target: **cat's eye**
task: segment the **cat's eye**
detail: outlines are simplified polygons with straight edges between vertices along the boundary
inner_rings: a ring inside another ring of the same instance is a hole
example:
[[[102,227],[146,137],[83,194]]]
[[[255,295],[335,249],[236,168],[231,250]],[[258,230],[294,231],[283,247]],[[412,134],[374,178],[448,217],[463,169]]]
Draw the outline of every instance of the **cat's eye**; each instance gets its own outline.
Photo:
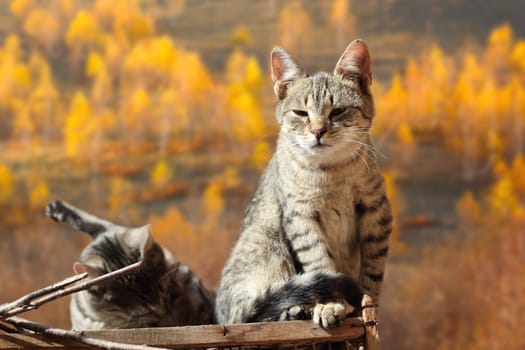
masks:
[[[303,110],[293,110],[293,114],[294,113],[299,116],[302,117],[308,117],[308,112]]]
[[[329,115],[329,117],[334,117],[338,116],[343,113],[347,110],[347,107],[342,107],[333,109],[332,110]]]

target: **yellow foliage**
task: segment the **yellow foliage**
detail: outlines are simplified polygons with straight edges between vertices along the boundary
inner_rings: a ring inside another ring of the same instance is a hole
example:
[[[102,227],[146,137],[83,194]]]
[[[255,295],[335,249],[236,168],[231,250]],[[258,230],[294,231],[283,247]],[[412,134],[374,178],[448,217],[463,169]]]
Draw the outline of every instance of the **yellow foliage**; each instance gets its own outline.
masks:
[[[520,207],[518,199],[515,192],[511,177],[507,175],[505,175],[494,184],[491,189],[489,194],[490,202],[490,210],[495,214],[503,218],[511,217],[518,213]]]
[[[411,128],[410,127],[407,123],[400,123],[398,127],[397,132],[397,136],[398,142],[400,142],[403,146],[407,146],[411,147],[415,145],[415,143]]]
[[[220,175],[214,178],[214,182],[216,182],[223,189],[232,189],[238,187],[242,181],[239,175],[239,171],[237,167],[228,166],[224,170]]]
[[[489,35],[488,39],[486,56],[486,60],[490,62],[494,60],[499,60],[508,58],[512,45],[513,37],[513,33],[512,29],[508,23],[507,23],[493,29]]]
[[[99,120],[99,124],[101,128],[105,130],[109,130],[114,129],[117,125],[117,118],[116,118],[114,110],[109,108],[104,108],[106,109],[103,109],[97,113],[96,118]]]
[[[493,130],[489,130],[487,138],[488,142],[488,147],[492,154],[493,159],[502,159],[504,154],[505,149],[505,145],[504,141],[501,137],[497,132]]]
[[[0,203],[5,203],[9,201],[11,196],[13,192],[14,180],[10,168],[4,165],[0,165]]]
[[[400,193],[395,183],[394,174],[388,173],[383,174],[386,188],[387,196],[389,199],[391,206],[393,219],[392,226],[392,231],[390,239],[390,244],[394,251],[401,252],[406,248],[404,243],[400,240],[401,229],[398,221],[400,216],[404,210],[404,206],[402,198]]]
[[[234,45],[243,46],[249,44],[252,40],[252,36],[249,30],[246,26],[242,25],[238,25],[234,30],[232,34],[231,39],[234,44]]]
[[[302,49],[307,43],[311,36],[310,35],[313,27],[312,22],[308,13],[300,0],[293,0],[285,5],[282,9],[278,19],[278,33],[280,33],[280,44],[292,52],[299,54],[301,53]]]
[[[91,51],[88,56],[86,65],[85,74],[88,76],[95,76],[105,69],[105,64],[103,59],[99,53]]]
[[[150,174],[150,183],[155,187],[161,187],[169,183],[173,176],[173,171],[166,161],[162,160],[158,160]]]
[[[456,203],[456,212],[458,216],[459,223],[461,228],[466,231],[472,230],[474,226],[479,224],[482,216],[482,211],[480,203],[476,200],[471,192],[467,190],[462,196]]]
[[[26,141],[30,138],[32,138],[35,132],[35,121],[31,118],[30,111],[31,106],[25,103],[15,103],[16,107],[13,109],[17,112],[14,121],[14,128],[13,133],[15,137]]]
[[[225,73],[227,83],[238,83],[243,81],[245,72],[246,63],[248,59],[242,50],[236,48],[230,55],[227,59]]]
[[[263,77],[261,69],[257,60],[255,57],[249,57],[246,62],[246,65],[244,77],[244,81],[247,87],[250,91],[256,95],[258,95],[263,84]]]
[[[408,119],[409,115],[407,110],[408,106],[408,94],[402,82],[399,72],[395,72],[392,77],[390,89],[379,100],[378,98],[377,111],[378,119],[376,124],[380,128],[384,128],[388,129],[397,127],[398,124]]]
[[[524,73],[525,73],[525,40],[518,40],[513,49],[511,55],[510,59],[512,67],[518,71]]]
[[[505,175],[509,170],[509,169],[506,163],[503,159],[496,159],[495,163],[492,168],[492,172],[494,176],[499,178],[505,176]]]
[[[258,141],[260,142],[257,142],[254,148],[252,156],[252,161],[255,166],[260,170],[264,169],[266,166],[272,154],[272,152],[270,146],[267,142],[263,141]]]
[[[110,183],[109,206],[110,210],[114,215],[120,209],[128,203],[130,195],[132,188],[132,184],[124,178],[120,177],[115,177],[111,179]]]
[[[84,93],[79,91],[72,98],[68,114],[66,116],[66,120],[64,133],[66,146],[66,155],[70,157],[78,156],[87,151],[94,134],[98,131],[98,125],[97,120],[93,118],[89,102]]]
[[[253,142],[253,138],[258,138],[266,134],[266,126],[262,118],[261,109],[259,104],[255,97],[242,85],[237,84],[229,87],[229,99],[228,104],[230,113],[233,119],[231,129],[236,139],[240,141],[248,141]]]
[[[31,75],[28,67],[24,63],[20,63],[13,66],[12,77],[12,81],[13,87],[17,89],[26,90],[30,88],[31,84]]]
[[[246,56],[241,50],[237,49],[232,53],[228,59],[226,67],[226,80],[230,83],[227,87],[227,109],[226,113],[230,121],[231,129],[236,140],[243,142],[250,141],[266,134],[266,126],[262,117],[262,112],[260,92],[263,82],[262,73],[257,60],[252,56]]]
[[[10,34],[5,38],[4,43],[4,47],[2,51],[6,53],[11,59],[16,60],[20,58],[22,54],[22,51],[20,45],[20,41],[19,37],[15,34]]]
[[[59,93],[55,86],[51,70],[48,63],[41,57],[37,58],[33,56],[32,57],[30,64],[35,72],[32,74],[37,76],[37,81],[35,90],[33,94],[42,98],[51,99],[58,99]]]
[[[347,19],[348,14],[349,10],[349,1],[345,0],[335,0],[332,4],[330,19],[332,23],[338,23],[346,21]]]
[[[209,222],[214,222],[221,214],[223,210],[224,206],[224,201],[222,197],[222,190],[220,184],[213,182],[208,185],[203,194],[202,201],[202,212],[205,217],[205,220]]]
[[[525,162],[523,155],[517,155],[514,159],[511,166],[509,175],[511,179],[514,189],[521,198],[523,205],[525,209]]]
[[[74,47],[78,45],[85,45],[90,47],[101,44],[103,36],[97,20],[95,16],[89,12],[85,11],[79,11],[70,24],[69,28],[66,35],[66,42],[70,47]]]
[[[58,6],[60,10],[60,14],[65,17],[70,18],[74,13],[76,9],[76,5],[74,1],[68,0],[58,0]]]
[[[124,70],[135,75],[146,75],[151,74],[153,78],[160,77],[164,77],[168,76],[172,68],[174,67],[178,52],[172,40],[169,37],[164,36],[155,38],[144,40],[136,43],[124,59]]]
[[[25,19],[23,27],[26,33],[45,45],[48,50],[52,48],[50,47],[58,40],[61,33],[61,29],[60,24],[53,14],[49,11],[44,9],[35,9],[29,13]]]
[[[12,0],[10,4],[10,10],[15,16],[20,17],[26,14],[33,8],[35,4],[35,0]]]
[[[169,236],[172,240],[175,235],[180,235],[186,238],[190,237],[194,233],[195,229],[192,224],[187,221],[184,216],[176,206],[172,205],[166,211],[162,216],[158,216],[154,215],[150,218],[149,222],[151,222],[152,230],[156,236],[169,238]]]
[[[202,62],[198,54],[191,52],[181,52],[172,71],[173,84],[181,86],[181,89],[184,93],[186,98],[190,101],[204,102],[203,100],[214,86],[214,84],[210,74],[205,66]]]
[[[150,58],[153,63],[161,70],[161,73],[168,73],[170,68],[173,67],[177,54],[176,48],[173,42],[170,38],[166,36],[161,37],[152,39],[151,44],[149,48]]]
[[[453,150],[463,154],[464,176],[473,177],[488,162],[498,161],[498,158],[512,156],[522,151],[523,127],[525,120],[525,80],[523,76],[510,75],[511,72],[522,72],[521,56],[525,57],[525,41],[519,39],[515,42],[510,26],[504,25],[493,30],[482,53],[476,55],[471,51],[460,56],[460,65],[446,52],[434,45],[417,59],[408,59],[403,79],[398,73],[393,75],[390,89],[377,99],[377,114],[376,129],[390,130],[390,135],[396,135],[399,143],[406,128],[402,123],[419,132],[412,134],[413,142],[417,144],[419,135],[424,136],[432,135],[441,136],[447,146]]]
[[[138,88],[133,94],[131,98],[131,113],[138,115],[146,111],[149,107],[151,103],[150,98],[147,92],[144,88]]]
[[[106,26],[110,25],[113,18],[115,12],[119,12],[121,8],[122,1],[114,1],[100,0],[96,0],[92,8],[92,10],[98,21]]]
[[[109,104],[112,99],[113,95],[113,87],[109,76],[106,69],[101,68],[97,73],[94,81],[92,86],[91,95],[93,106],[99,107],[104,105]]]
[[[36,183],[36,184],[30,193],[30,203],[31,207],[35,208],[39,207],[43,207],[48,200],[49,200],[50,192],[48,187],[46,183],[42,180],[41,180]]]
[[[104,44],[104,48],[103,59],[107,67],[108,71],[112,76],[116,76],[121,73],[123,55],[128,49],[127,44],[119,40],[115,36],[109,35],[105,35],[103,40]]]
[[[116,33],[122,33],[133,42],[151,35],[154,33],[154,26],[151,18],[141,13],[136,1],[127,1],[130,5],[123,8],[119,11],[113,13],[114,17],[113,28]]]

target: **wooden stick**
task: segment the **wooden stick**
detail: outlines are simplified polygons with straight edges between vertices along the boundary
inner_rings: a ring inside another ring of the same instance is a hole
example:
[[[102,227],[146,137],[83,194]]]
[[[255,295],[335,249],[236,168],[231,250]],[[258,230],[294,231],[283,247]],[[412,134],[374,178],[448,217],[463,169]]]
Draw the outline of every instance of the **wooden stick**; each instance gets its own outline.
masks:
[[[74,283],[87,277],[87,273],[84,273],[70,277],[51,285],[29,293],[14,301],[6,303],[0,305],[0,317],[14,309],[23,308],[30,304],[32,300],[33,300],[42,296],[56,291]]]
[[[3,304],[0,310],[0,319],[4,319],[27,311],[35,309],[44,304],[62,297],[68,295],[84,290],[95,284],[132,272],[138,269],[142,266],[143,262],[142,260],[122,268],[99,276],[95,278],[89,279],[79,282],[87,277],[86,273],[74,276],[55,284],[30,293],[11,303]]]
[[[141,260],[137,262],[129,265],[122,268],[99,276],[91,279],[88,279],[70,287],[60,290],[55,293],[48,295],[44,297],[38,301],[37,307],[45,303],[52,301],[61,297],[75,293],[79,291],[87,289],[91,286],[114,278],[123,275],[133,272],[139,269],[143,265],[143,261]]]
[[[71,330],[66,330],[58,328],[54,328],[31,321],[15,316],[7,319],[6,321],[19,329],[29,330],[51,336],[51,337],[76,341],[80,343],[104,349],[117,350],[168,350],[168,349],[143,345],[128,344],[94,338],[87,336],[82,332]]]

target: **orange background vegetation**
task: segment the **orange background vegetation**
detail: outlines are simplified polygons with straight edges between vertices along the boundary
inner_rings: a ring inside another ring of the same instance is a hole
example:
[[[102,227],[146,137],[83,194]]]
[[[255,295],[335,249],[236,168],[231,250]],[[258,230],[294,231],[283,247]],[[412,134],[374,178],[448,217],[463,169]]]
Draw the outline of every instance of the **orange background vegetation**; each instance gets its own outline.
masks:
[[[348,1],[318,2],[305,0],[254,2],[251,10],[245,2],[126,1],[12,0],[0,14],[5,19],[0,44],[0,267],[0,302],[11,300],[28,291],[66,277],[89,239],[43,217],[45,202],[59,198],[120,224],[135,225],[151,223],[155,237],[198,273],[210,288],[217,285],[222,265],[237,234],[245,206],[261,172],[272,153],[278,129],[273,114],[273,97],[269,80],[267,54],[273,45],[283,45],[310,69],[331,69],[343,47],[356,36],[364,37],[370,45],[375,69],[374,91],[377,113],[373,132],[396,218],[383,296],[381,302],[381,330],[384,348],[521,349],[525,344],[520,332],[525,316],[525,184],[524,133],[525,113],[525,41],[506,23],[451,49],[444,38],[427,33],[381,32],[378,27],[394,28],[385,18],[377,26],[363,19],[377,4]],[[67,300],[60,300],[33,312],[28,317],[57,326],[68,327]],[[386,11],[394,12],[403,2],[394,3]],[[438,4],[431,8],[435,16],[443,9]],[[232,26],[219,28],[220,19]]]

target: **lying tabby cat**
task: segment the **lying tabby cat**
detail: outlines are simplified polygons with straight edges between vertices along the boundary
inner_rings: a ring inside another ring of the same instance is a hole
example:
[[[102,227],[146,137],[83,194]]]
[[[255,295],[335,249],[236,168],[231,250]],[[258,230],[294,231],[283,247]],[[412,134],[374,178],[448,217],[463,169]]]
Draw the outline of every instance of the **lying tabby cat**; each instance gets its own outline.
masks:
[[[187,267],[179,262],[166,250],[156,243],[151,235],[149,226],[130,228],[116,225],[87,213],[65,202],[57,201],[47,204],[46,215],[56,221],[66,222],[76,229],[87,233],[94,239],[81,253],[80,262],[74,264],[74,270],[78,273],[87,272],[92,277],[116,270],[143,259],[145,265],[136,273],[122,276],[73,295],[70,306],[71,319],[73,328],[79,330],[96,330],[100,329],[190,325],[215,323],[214,312],[214,293],[206,290],[199,280]]]
[[[308,76],[288,52],[281,48],[275,48],[271,55],[272,77],[277,98],[276,117],[281,126],[276,151],[262,177],[245,215],[242,231],[223,270],[220,287],[217,293],[216,315],[220,323],[248,322],[308,318],[325,327],[335,326],[351,311],[360,306],[364,292],[376,303],[379,296],[387,254],[392,215],[383,180],[375,161],[375,153],[370,141],[369,131],[374,114],[373,100],[369,88],[371,77],[369,52],[364,42],[356,40],[349,45],[337,63],[333,74],[323,73]]]

